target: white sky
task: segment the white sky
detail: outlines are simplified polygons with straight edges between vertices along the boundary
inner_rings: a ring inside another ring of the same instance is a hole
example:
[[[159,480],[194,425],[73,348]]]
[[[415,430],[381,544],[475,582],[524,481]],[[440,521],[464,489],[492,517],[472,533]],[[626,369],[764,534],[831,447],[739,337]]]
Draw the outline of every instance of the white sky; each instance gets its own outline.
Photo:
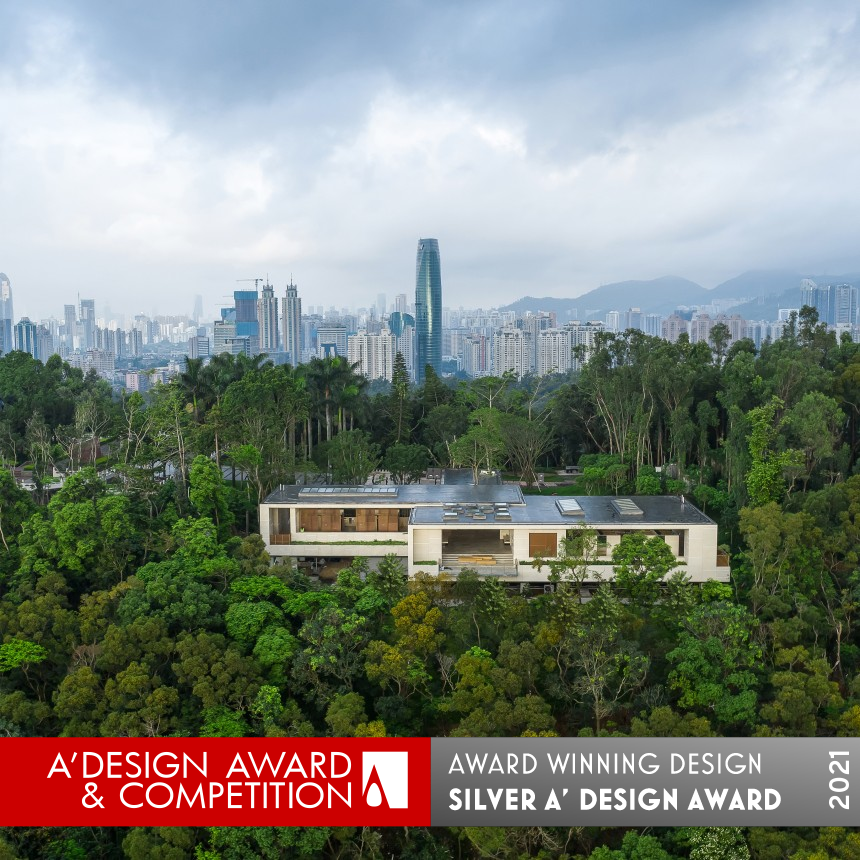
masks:
[[[857,235],[860,179],[860,57],[856,3],[656,2],[370,2],[33,2],[0,6],[0,267],[13,283],[16,316],[58,316],[78,293],[120,312],[190,313],[198,292],[209,315],[238,286],[234,280],[268,275],[280,295],[292,275],[306,304],[369,306],[380,292],[413,294],[416,240],[421,235],[440,239],[445,305],[490,306],[530,295],[574,296],[604,282],[676,274],[710,286],[749,268],[839,272],[860,269]]]

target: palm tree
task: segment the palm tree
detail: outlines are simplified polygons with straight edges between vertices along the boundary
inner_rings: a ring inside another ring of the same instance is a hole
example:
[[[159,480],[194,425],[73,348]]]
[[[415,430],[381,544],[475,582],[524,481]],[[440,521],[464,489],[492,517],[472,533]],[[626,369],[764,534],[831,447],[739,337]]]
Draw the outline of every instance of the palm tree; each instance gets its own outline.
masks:
[[[202,358],[186,358],[186,369],[178,377],[179,388],[185,400],[193,405],[195,421],[199,423],[201,401],[205,400],[210,391],[208,375],[205,371],[204,363]]]
[[[354,429],[355,408],[361,401],[361,397],[368,384],[368,379],[356,371],[360,363],[356,363],[347,366],[347,370],[343,374],[339,390],[336,394],[338,404],[339,422],[339,431],[346,431],[346,420],[349,416],[349,430]]]
[[[308,366],[308,377],[312,387],[316,392],[318,401],[324,408],[326,428],[326,441],[331,441],[333,433],[332,418],[332,408],[336,402],[336,397],[351,380],[352,374],[352,368],[346,360],[336,355],[323,358],[313,357]]]

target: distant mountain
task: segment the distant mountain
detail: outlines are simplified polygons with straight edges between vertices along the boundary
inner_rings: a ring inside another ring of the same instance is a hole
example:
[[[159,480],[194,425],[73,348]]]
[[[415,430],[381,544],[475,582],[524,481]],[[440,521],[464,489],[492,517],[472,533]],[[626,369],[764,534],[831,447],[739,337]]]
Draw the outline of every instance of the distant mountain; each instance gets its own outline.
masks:
[[[777,319],[779,308],[792,308],[799,309],[801,297],[799,282],[798,286],[780,293],[767,296],[760,296],[746,303],[735,306],[728,310],[727,314],[737,314],[748,320],[756,321],[763,320],[772,321]]]
[[[771,270],[758,270],[745,272],[720,284],[708,291],[709,301],[717,300],[738,299],[739,303],[755,299],[764,296],[774,296],[792,289],[799,289],[801,280],[803,276],[795,272]]]
[[[543,298],[525,297],[500,309],[520,312],[555,312],[560,324],[576,319],[603,319],[608,311],[624,312],[632,307],[639,307],[645,313],[671,314],[679,306],[707,305],[717,301],[724,303],[725,313],[739,314],[751,320],[776,319],[779,308],[795,308],[800,306],[800,281],[807,276],[820,285],[848,283],[860,286],[860,274],[808,276],[791,271],[773,270],[746,271],[710,289],[680,277],[667,276],[651,280],[633,280],[604,285],[574,298],[567,299],[548,297]]]
[[[500,309],[521,312],[554,311],[560,323],[576,318],[602,317],[609,310],[625,311],[631,307],[640,307],[644,312],[670,314],[678,305],[689,305],[707,302],[710,292],[697,283],[673,275],[650,280],[633,280],[604,285],[572,299],[526,297]]]

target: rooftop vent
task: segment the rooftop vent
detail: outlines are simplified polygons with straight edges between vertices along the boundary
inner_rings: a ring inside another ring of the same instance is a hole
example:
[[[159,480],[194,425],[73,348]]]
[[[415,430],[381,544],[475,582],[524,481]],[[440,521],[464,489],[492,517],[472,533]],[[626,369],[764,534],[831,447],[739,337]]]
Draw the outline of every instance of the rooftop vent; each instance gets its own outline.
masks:
[[[574,499],[571,498],[567,499],[559,499],[556,501],[556,505],[560,513],[564,516],[583,516],[584,512],[579,502]]]
[[[631,499],[625,498],[612,499],[611,504],[617,513],[623,516],[642,516],[643,512],[641,508]]]

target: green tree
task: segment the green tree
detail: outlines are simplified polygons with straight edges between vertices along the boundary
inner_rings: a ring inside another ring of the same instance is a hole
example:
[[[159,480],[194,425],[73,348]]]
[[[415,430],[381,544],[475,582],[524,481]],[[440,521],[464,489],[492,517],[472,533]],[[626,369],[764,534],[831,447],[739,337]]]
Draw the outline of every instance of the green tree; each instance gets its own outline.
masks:
[[[572,645],[572,664],[577,671],[572,687],[574,694],[579,701],[589,704],[595,721],[595,731],[599,734],[604,722],[622,703],[626,698],[643,684],[649,668],[649,661],[632,642],[622,636],[622,606],[607,584],[602,584],[591,601],[583,606],[580,614],[581,622],[571,631]]]
[[[663,538],[659,536],[649,537],[640,531],[622,535],[620,542],[612,549],[612,560],[614,567],[616,585],[639,611],[647,611],[655,605],[660,593],[660,585],[668,574],[681,563]]]
[[[394,446],[401,444],[401,440],[408,440],[409,434],[409,397],[410,381],[406,362],[401,352],[397,351],[394,361],[392,379],[392,388],[390,398],[390,406],[394,427]]]
[[[837,452],[845,420],[845,416],[836,400],[819,391],[806,393],[795,406],[788,410],[785,416],[785,425],[791,439],[795,441],[803,456],[803,467],[804,489],[819,466],[828,462],[833,462]]]
[[[769,678],[773,692],[773,699],[761,705],[760,716],[766,723],[766,734],[813,737],[821,733],[819,729],[826,729],[825,710],[839,708],[843,702],[836,682],[830,680],[830,667],[825,659],[815,656],[802,645],[780,650],[775,655],[775,670]]]
[[[429,453],[424,445],[398,443],[391,446],[385,454],[384,463],[385,468],[389,471],[395,484],[405,484],[417,482],[424,476],[430,463]]]
[[[766,405],[751,410],[748,417],[752,429],[749,438],[749,449],[751,463],[746,479],[747,490],[751,505],[757,507],[779,499],[785,494],[785,474],[787,470],[802,468],[801,452],[791,449],[785,450],[780,448],[780,431],[786,421],[782,411],[785,403],[775,395]]]
[[[362,430],[353,430],[340,433],[329,445],[327,451],[332,470],[333,479],[337,483],[356,485],[363,485],[380,464],[380,447]]]
[[[200,516],[208,517],[214,522],[222,541],[229,536],[229,529],[233,519],[229,509],[226,489],[220,468],[209,458],[199,454],[191,463],[189,499]]]
[[[503,415],[500,421],[499,430],[504,449],[514,468],[530,488],[537,480],[537,464],[541,457],[549,451],[555,441],[552,428],[545,418],[535,421],[515,415]]]
[[[670,686],[679,693],[679,705],[686,710],[692,710],[714,719],[721,729],[736,730],[753,727],[757,717],[759,680],[756,674],[762,652],[752,636],[757,623],[744,608],[724,601],[714,601],[698,605],[684,621],[678,647],[667,655],[672,668],[669,676]]]
[[[528,731],[535,734],[552,731],[555,724],[548,704],[540,696],[532,694],[522,695],[522,681],[515,673],[498,665],[489,652],[476,646],[460,656],[455,665],[457,680],[452,692],[440,706],[443,711],[458,713],[464,715],[452,735],[469,737],[518,735]]]

